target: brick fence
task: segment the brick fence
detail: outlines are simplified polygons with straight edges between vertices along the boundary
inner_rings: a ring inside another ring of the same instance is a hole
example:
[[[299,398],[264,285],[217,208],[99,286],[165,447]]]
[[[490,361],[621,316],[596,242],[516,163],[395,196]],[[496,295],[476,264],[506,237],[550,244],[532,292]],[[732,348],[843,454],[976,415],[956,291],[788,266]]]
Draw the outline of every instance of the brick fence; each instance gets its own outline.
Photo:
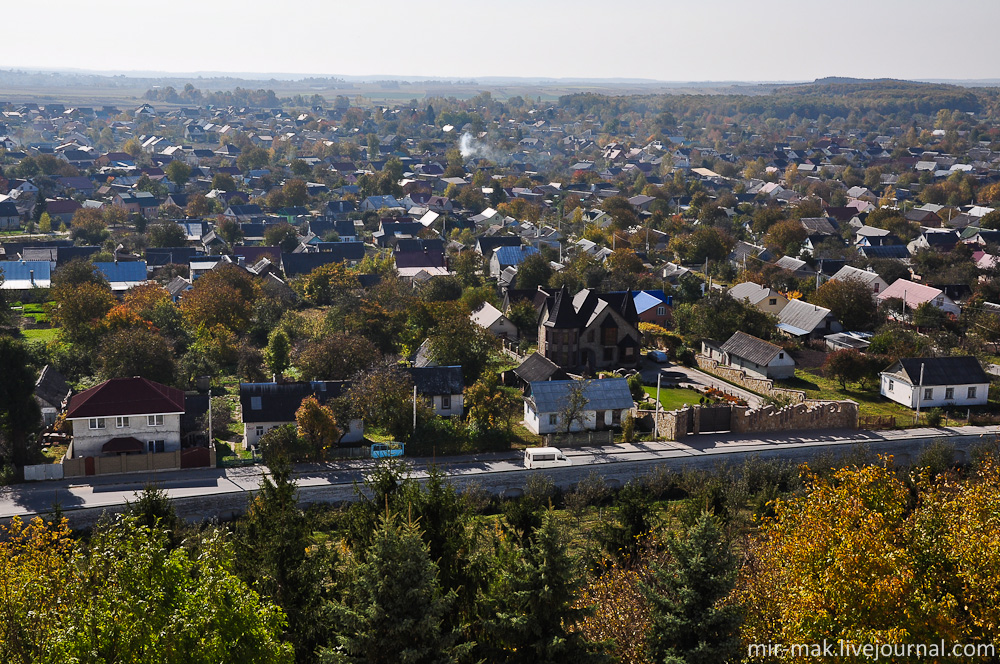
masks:
[[[744,371],[722,365],[717,361],[699,353],[696,358],[699,369],[754,392],[773,398],[790,399],[793,403],[806,402],[806,395],[804,391],[775,387],[773,380],[757,378],[750,376]]]
[[[757,433],[825,429],[858,429],[858,404],[849,400],[839,401],[808,401],[779,408],[769,405],[753,410],[745,406],[731,406],[729,431],[733,433]],[[678,410],[657,413],[633,410],[633,416],[637,418],[658,418],[657,428],[659,437],[668,440],[680,440],[689,435],[700,434],[701,406],[688,406]]]

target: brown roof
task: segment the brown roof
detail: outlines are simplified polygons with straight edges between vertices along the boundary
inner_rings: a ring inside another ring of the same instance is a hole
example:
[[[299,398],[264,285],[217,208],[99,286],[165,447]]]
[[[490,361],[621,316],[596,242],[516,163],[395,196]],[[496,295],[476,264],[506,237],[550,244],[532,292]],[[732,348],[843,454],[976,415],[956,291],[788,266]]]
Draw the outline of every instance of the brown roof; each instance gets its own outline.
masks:
[[[181,413],[185,412],[183,391],[142,378],[141,377],[113,379],[75,395],[71,398],[66,419],[169,413]]]

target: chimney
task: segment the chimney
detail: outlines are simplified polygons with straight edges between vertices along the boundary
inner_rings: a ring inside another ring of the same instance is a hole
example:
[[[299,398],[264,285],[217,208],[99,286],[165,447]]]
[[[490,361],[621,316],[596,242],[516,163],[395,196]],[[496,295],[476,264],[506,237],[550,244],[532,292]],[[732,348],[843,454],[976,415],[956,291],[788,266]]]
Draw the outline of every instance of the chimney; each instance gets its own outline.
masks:
[[[33,288],[35,286],[34,271],[32,268],[30,271],[29,269],[29,274],[30,282]]]

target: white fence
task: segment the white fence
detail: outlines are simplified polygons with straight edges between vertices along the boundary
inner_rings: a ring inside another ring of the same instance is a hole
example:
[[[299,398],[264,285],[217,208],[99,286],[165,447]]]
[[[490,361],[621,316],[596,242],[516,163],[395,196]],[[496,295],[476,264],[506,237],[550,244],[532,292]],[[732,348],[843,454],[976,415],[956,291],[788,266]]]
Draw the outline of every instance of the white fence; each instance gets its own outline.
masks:
[[[24,467],[24,477],[26,481],[58,480],[64,477],[64,469],[62,464],[37,464],[35,465],[29,465]]]

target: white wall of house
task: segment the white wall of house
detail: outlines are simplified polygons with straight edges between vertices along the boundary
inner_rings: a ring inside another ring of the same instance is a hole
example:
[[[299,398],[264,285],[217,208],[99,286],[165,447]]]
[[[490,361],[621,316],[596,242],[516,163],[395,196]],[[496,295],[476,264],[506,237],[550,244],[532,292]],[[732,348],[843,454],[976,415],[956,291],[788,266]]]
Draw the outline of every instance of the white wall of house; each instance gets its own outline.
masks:
[[[565,419],[561,413],[536,413],[527,400],[524,404],[524,424],[527,429],[536,434],[565,433]],[[597,411],[589,410],[584,412],[582,426],[579,420],[574,421],[571,428],[572,432],[592,430],[598,429]],[[603,414],[602,428],[608,429],[619,427],[626,414],[624,410],[619,410],[619,419],[615,423],[615,410],[605,410]]]
[[[180,449],[181,438],[180,433],[180,414],[162,414],[162,425],[149,425],[148,415],[127,415],[127,425],[119,427],[116,416],[101,418],[83,418],[71,420],[73,429],[73,445],[75,457],[102,456],[101,447],[113,438],[132,437],[148,445],[149,441],[164,441],[163,449],[155,451],[173,452]],[[103,428],[91,428],[91,419],[103,420]]]
[[[924,386],[912,385],[895,377],[882,373],[880,391],[881,395],[912,409],[916,409],[919,396],[921,409],[948,406],[970,407],[987,404],[988,399],[989,383]]]
[[[464,397],[461,393],[456,395],[435,395],[432,397],[434,410],[438,416],[462,416],[464,411]]]
[[[247,446],[256,446],[262,436],[269,431],[280,426],[293,423],[295,422],[244,422],[244,441]],[[364,427],[362,419],[353,419],[350,423],[349,428],[340,439],[340,443],[352,443],[362,441],[364,437]]]
[[[499,318],[492,324],[488,328],[491,333],[498,337],[503,337],[512,340],[518,340],[518,331],[516,326],[507,318],[504,316]]]
[[[783,352],[778,354],[768,365],[763,366],[732,354],[728,355],[728,365],[734,368],[743,370],[748,374],[759,378],[770,379],[784,379],[794,376],[795,361],[787,353]]]

